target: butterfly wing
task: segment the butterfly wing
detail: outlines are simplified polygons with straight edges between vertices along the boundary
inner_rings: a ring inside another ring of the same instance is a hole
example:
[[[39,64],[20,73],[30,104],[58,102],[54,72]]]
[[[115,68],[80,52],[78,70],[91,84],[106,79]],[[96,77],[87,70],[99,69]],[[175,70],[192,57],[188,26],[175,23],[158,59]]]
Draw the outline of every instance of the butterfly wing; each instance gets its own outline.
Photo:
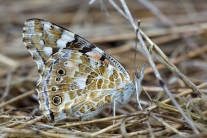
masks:
[[[75,40],[74,34],[72,32],[68,31],[63,28],[59,26],[43,20],[39,19],[29,19],[25,22],[24,26],[25,25],[23,29],[23,41],[25,44],[27,48],[36,62],[38,67],[38,71],[41,75],[42,74],[45,67],[45,64],[51,56],[66,47],[65,45],[69,42],[69,43]]]
[[[130,80],[128,74],[121,64],[112,57],[91,43],[77,35],[55,24],[39,19],[30,19],[25,22],[25,26],[23,29],[23,41],[36,62],[38,66],[38,71],[40,74],[40,78],[37,84],[37,90],[39,99],[40,107],[44,115],[49,115],[50,119],[55,121],[70,117],[82,117],[82,119],[89,119],[96,115],[104,108],[115,100],[122,104],[126,103],[134,92],[134,85]]]

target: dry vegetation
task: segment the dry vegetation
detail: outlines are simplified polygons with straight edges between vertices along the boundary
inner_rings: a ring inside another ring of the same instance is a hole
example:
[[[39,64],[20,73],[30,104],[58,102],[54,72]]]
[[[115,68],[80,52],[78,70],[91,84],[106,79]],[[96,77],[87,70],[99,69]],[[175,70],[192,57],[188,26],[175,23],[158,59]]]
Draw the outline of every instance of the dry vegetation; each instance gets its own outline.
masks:
[[[127,105],[116,111],[117,116],[113,117],[110,111],[110,107],[101,112],[97,117],[89,121],[82,122],[77,119],[69,119],[61,121],[54,125],[46,122],[47,121],[38,109],[38,101],[35,89],[36,83],[39,77],[36,65],[23,43],[21,37],[24,20],[31,18],[41,18],[61,25],[87,39],[112,55],[125,66],[128,71],[134,73],[134,47],[137,38],[131,24],[126,20],[129,16],[125,17],[118,12],[107,0],[103,1],[104,4],[97,0],[90,6],[86,0],[61,0],[57,1],[51,0],[37,0],[33,1],[25,0],[2,0],[0,3],[0,103],[0,137],[67,137],[71,136],[76,137],[144,137],[207,137],[207,129],[206,125],[207,119],[207,106],[205,93],[207,93],[207,44],[207,36],[206,32],[207,28],[207,2],[203,0],[175,0],[171,1],[159,0],[150,1],[151,3],[145,0],[127,0],[127,5],[135,22],[141,20],[140,29],[138,33],[139,42],[141,36],[146,40],[145,43],[157,67],[152,69],[148,61],[146,52],[143,52],[143,44],[138,43],[138,49],[136,61],[139,69],[145,63],[145,75],[142,83],[143,89],[139,99],[144,110],[140,110],[135,97],[133,97]],[[188,116],[182,116],[177,107],[172,104],[166,93],[170,91],[182,110]],[[124,9],[120,1],[116,0],[115,3],[122,9]],[[158,80],[162,79],[165,85],[160,85]],[[152,99],[149,98],[144,91],[148,93]],[[114,124],[112,120],[117,120]]]

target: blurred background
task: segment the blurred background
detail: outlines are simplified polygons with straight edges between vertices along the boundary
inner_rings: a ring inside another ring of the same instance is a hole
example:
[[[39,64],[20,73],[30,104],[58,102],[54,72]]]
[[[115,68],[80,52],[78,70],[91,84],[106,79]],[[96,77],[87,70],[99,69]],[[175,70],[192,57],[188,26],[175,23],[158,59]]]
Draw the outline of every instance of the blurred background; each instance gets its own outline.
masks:
[[[0,98],[0,102],[7,101],[21,94],[35,89],[36,83],[39,77],[36,64],[27,50],[22,41],[22,29],[25,20],[32,18],[40,18],[60,25],[92,42],[116,58],[131,74],[134,70],[134,48],[136,41],[136,37],[131,26],[126,19],[122,16],[110,5],[108,1],[96,1],[90,5],[88,0],[60,0],[56,1],[52,0],[37,0],[33,1],[29,0],[1,0],[0,3]],[[173,0],[169,1],[163,0],[154,0],[150,1],[144,0],[127,0],[126,2],[130,10],[135,22],[141,19],[141,28],[147,36],[151,38],[173,62],[179,69],[183,73],[196,84],[200,84],[207,81],[207,44],[206,46],[207,38],[207,2],[204,0]],[[139,70],[144,63],[145,65],[145,76],[143,81],[143,85],[146,91],[153,97],[162,90],[150,67],[143,51],[138,44],[137,63]],[[166,84],[173,93],[178,93],[187,89],[187,86],[179,79],[172,74],[169,70],[162,66],[155,60],[159,70]],[[38,108],[37,96],[33,95],[4,107],[4,110],[10,110],[25,107],[32,107]],[[148,98],[143,94],[141,102],[144,107],[150,104]],[[119,109],[118,113],[123,114],[121,113],[136,111],[136,108],[129,108],[129,104],[127,109]],[[136,103],[135,98],[129,103]],[[121,6],[118,0],[114,2]],[[202,92],[207,92],[204,88]],[[107,112],[101,114],[105,116]],[[25,112],[26,115],[31,113]],[[147,47],[150,44],[146,43]]]

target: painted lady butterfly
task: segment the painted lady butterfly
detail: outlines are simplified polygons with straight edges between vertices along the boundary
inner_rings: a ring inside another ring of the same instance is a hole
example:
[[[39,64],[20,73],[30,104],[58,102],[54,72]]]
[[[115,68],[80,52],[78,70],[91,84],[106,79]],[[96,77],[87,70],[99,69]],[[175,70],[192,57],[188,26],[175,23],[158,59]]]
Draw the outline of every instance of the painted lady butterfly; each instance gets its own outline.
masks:
[[[39,100],[39,108],[52,122],[71,117],[79,117],[83,120],[87,120],[92,118],[99,113],[103,109],[109,105],[114,105],[114,107],[126,104],[135,91],[135,85],[130,79],[129,75],[122,65],[116,60],[108,54],[83,38],[60,26],[40,19],[30,19],[25,22],[23,30],[23,41],[31,54],[37,65],[40,78],[37,83],[37,89]]]

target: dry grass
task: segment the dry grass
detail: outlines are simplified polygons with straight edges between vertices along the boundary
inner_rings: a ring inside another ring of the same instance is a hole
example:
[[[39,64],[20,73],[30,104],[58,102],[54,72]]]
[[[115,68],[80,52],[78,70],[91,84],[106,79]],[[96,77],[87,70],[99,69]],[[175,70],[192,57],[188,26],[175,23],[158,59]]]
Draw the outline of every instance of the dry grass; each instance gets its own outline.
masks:
[[[76,137],[152,137],[207,137],[207,132],[206,121],[207,111],[206,95],[207,91],[207,44],[207,37],[206,33],[207,27],[207,2],[200,0],[183,1],[179,0],[170,1],[160,0],[155,0],[150,3],[145,0],[130,0],[126,3],[135,21],[141,20],[141,26],[137,36],[128,21],[129,15],[125,17],[118,12],[108,1],[104,1],[105,5],[101,4],[97,1],[90,6],[86,0],[73,1],[71,0],[61,0],[57,1],[49,0],[38,0],[34,1],[22,0],[11,0],[9,1],[0,1],[0,86],[0,133],[1,137],[67,137],[71,136]],[[38,101],[35,89],[36,83],[38,79],[37,67],[22,41],[22,30],[24,21],[30,18],[39,18],[54,22],[63,26],[96,44],[113,56],[124,65],[129,72],[134,73],[134,46],[137,37],[142,46],[138,45],[138,50],[136,59],[138,68],[145,64],[145,75],[142,83],[143,89],[139,99],[144,110],[140,110],[134,96],[129,103],[122,108],[116,111],[117,116],[114,117],[109,113],[110,107],[103,111],[95,118],[91,120],[82,122],[77,119],[69,119],[61,121],[54,125],[47,122],[45,118],[38,109]],[[150,68],[154,64],[148,55],[142,50],[146,44],[149,52],[153,58],[157,68]],[[166,92],[170,92],[173,99],[168,99]],[[175,97],[179,107],[171,102]],[[115,1],[123,10],[122,5],[119,1]],[[141,39],[141,35],[146,40],[144,45]],[[100,11],[104,5],[107,11]],[[150,100],[144,91],[148,93],[152,99]],[[183,116],[182,112],[188,116]]]

